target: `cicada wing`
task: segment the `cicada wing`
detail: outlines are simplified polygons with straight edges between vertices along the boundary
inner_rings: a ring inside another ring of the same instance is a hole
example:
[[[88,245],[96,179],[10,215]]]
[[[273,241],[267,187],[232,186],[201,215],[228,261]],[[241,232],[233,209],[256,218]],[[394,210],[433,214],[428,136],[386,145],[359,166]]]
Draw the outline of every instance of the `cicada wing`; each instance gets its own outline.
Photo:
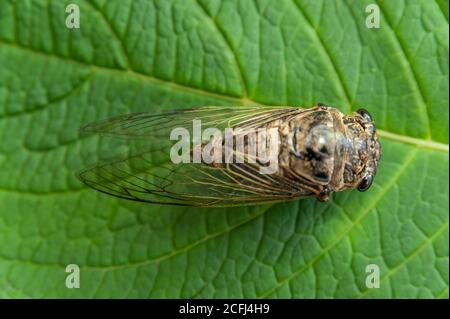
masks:
[[[177,164],[166,162],[158,164],[154,162],[154,154],[147,152],[123,160],[100,165],[87,169],[79,174],[80,179],[87,185],[99,191],[122,198],[151,203],[192,206],[226,206],[255,204],[287,200],[296,198],[309,193],[301,193],[301,189],[297,188],[293,182],[277,176],[259,173],[257,165],[244,163],[240,164],[229,164],[219,167],[194,163],[181,163]]]
[[[211,165],[203,163],[192,163],[192,154],[190,163],[172,163],[169,153],[174,142],[169,139],[172,130],[179,127],[192,131],[192,121],[196,119],[201,120],[202,128],[213,127],[221,130],[228,127],[245,129],[261,127],[268,123],[278,119],[287,119],[309,110],[290,107],[202,107],[204,108],[171,111],[136,113],[95,122],[84,127],[81,131],[86,132],[125,137],[127,151],[117,159],[109,159],[79,173],[79,178],[87,185],[99,191],[122,198],[152,203],[194,206],[225,206],[254,204],[287,200],[309,195],[309,191],[299,188],[293,180],[274,174],[260,174],[259,163],[231,163],[220,165]],[[109,158],[104,153],[102,158]]]
[[[175,128],[182,127],[190,130],[192,128],[193,120],[201,120],[202,127],[211,127],[222,129],[229,127],[256,128],[274,120],[305,111],[299,108],[289,107],[259,107],[257,106],[245,107],[238,106],[234,107],[209,106],[196,109],[173,110],[163,111],[151,111],[139,113],[134,113],[111,118],[88,124],[80,130],[84,133],[96,133],[108,135],[116,135],[130,138],[145,137],[149,137],[154,139],[162,137],[168,139],[171,131]]]

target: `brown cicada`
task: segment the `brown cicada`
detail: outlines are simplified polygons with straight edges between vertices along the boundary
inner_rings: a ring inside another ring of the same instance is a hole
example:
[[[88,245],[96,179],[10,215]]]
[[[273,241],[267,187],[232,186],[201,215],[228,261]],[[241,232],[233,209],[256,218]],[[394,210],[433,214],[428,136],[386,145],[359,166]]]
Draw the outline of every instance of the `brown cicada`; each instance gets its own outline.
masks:
[[[81,131],[125,138],[127,146],[123,155],[98,164],[81,172],[78,176],[85,184],[97,190],[117,197],[150,203],[195,206],[222,206],[245,205],[291,200],[313,195],[321,201],[326,201],[331,193],[356,188],[360,191],[366,191],[372,183],[381,154],[381,150],[373,120],[367,111],[361,109],[349,115],[345,115],[336,109],[321,104],[309,109],[294,107],[207,107],[183,110],[137,113],[104,120],[87,125]]]

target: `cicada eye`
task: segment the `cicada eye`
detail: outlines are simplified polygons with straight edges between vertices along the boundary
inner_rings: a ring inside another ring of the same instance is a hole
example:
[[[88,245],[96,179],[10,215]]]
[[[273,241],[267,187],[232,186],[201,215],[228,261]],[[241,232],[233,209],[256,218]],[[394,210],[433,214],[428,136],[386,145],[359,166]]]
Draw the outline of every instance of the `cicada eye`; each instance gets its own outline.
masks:
[[[366,110],[362,108],[361,108],[356,111],[356,112],[362,116],[365,120],[367,122],[371,122],[373,121],[371,116],[370,113]]]
[[[357,188],[360,192],[363,192],[367,190],[371,185],[373,181],[373,175],[369,175],[365,177],[364,177],[362,181],[359,184]]]

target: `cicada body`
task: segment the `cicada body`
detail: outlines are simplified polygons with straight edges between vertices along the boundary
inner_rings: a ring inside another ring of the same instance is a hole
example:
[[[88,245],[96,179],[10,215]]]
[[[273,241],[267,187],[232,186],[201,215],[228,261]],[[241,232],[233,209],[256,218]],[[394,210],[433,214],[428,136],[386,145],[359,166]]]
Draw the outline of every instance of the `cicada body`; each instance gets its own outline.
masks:
[[[150,203],[208,207],[246,205],[283,201],[313,196],[322,201],[326,201],[331,193],[356,188],[361,191],[368,189],[372,183],[381,154],[381,149],[373,120],[367,111],[361,109],[347,116],[334,108],[319,105],[308,109],[293,107],[206,107],[194,109],[130,114],[93,123],[83,128],[83,132],[125,137],[129,144],[140,140],[140,146],[136,148],[128,147],[127,153],[120,157],[98,164],[79,173],[80,179],[87,185],[97,190],[117,197]]]

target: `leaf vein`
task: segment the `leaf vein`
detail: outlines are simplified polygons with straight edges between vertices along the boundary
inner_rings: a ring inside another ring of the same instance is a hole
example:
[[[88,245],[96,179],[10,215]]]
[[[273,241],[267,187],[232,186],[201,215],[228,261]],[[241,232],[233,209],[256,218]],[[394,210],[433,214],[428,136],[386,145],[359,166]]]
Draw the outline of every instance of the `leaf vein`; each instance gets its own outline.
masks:
[[[390,180],[369,205],[367,205],[365,210],[357,217],[349,227],[345,230],[330,244],[318,255],[305,265],[282,280],[278,282],[278,284],[272,288],[264,292],[256,298],[266,298],[287,283],[296,277],[312,267],[320,260],[324,257],[352,231],[376,206],[377,203],[383,199],[385,194],[395,185],[397,181],[411,164],[419,153],[417,149],[409,152],[406,161],[402,164],[397,172]]]

